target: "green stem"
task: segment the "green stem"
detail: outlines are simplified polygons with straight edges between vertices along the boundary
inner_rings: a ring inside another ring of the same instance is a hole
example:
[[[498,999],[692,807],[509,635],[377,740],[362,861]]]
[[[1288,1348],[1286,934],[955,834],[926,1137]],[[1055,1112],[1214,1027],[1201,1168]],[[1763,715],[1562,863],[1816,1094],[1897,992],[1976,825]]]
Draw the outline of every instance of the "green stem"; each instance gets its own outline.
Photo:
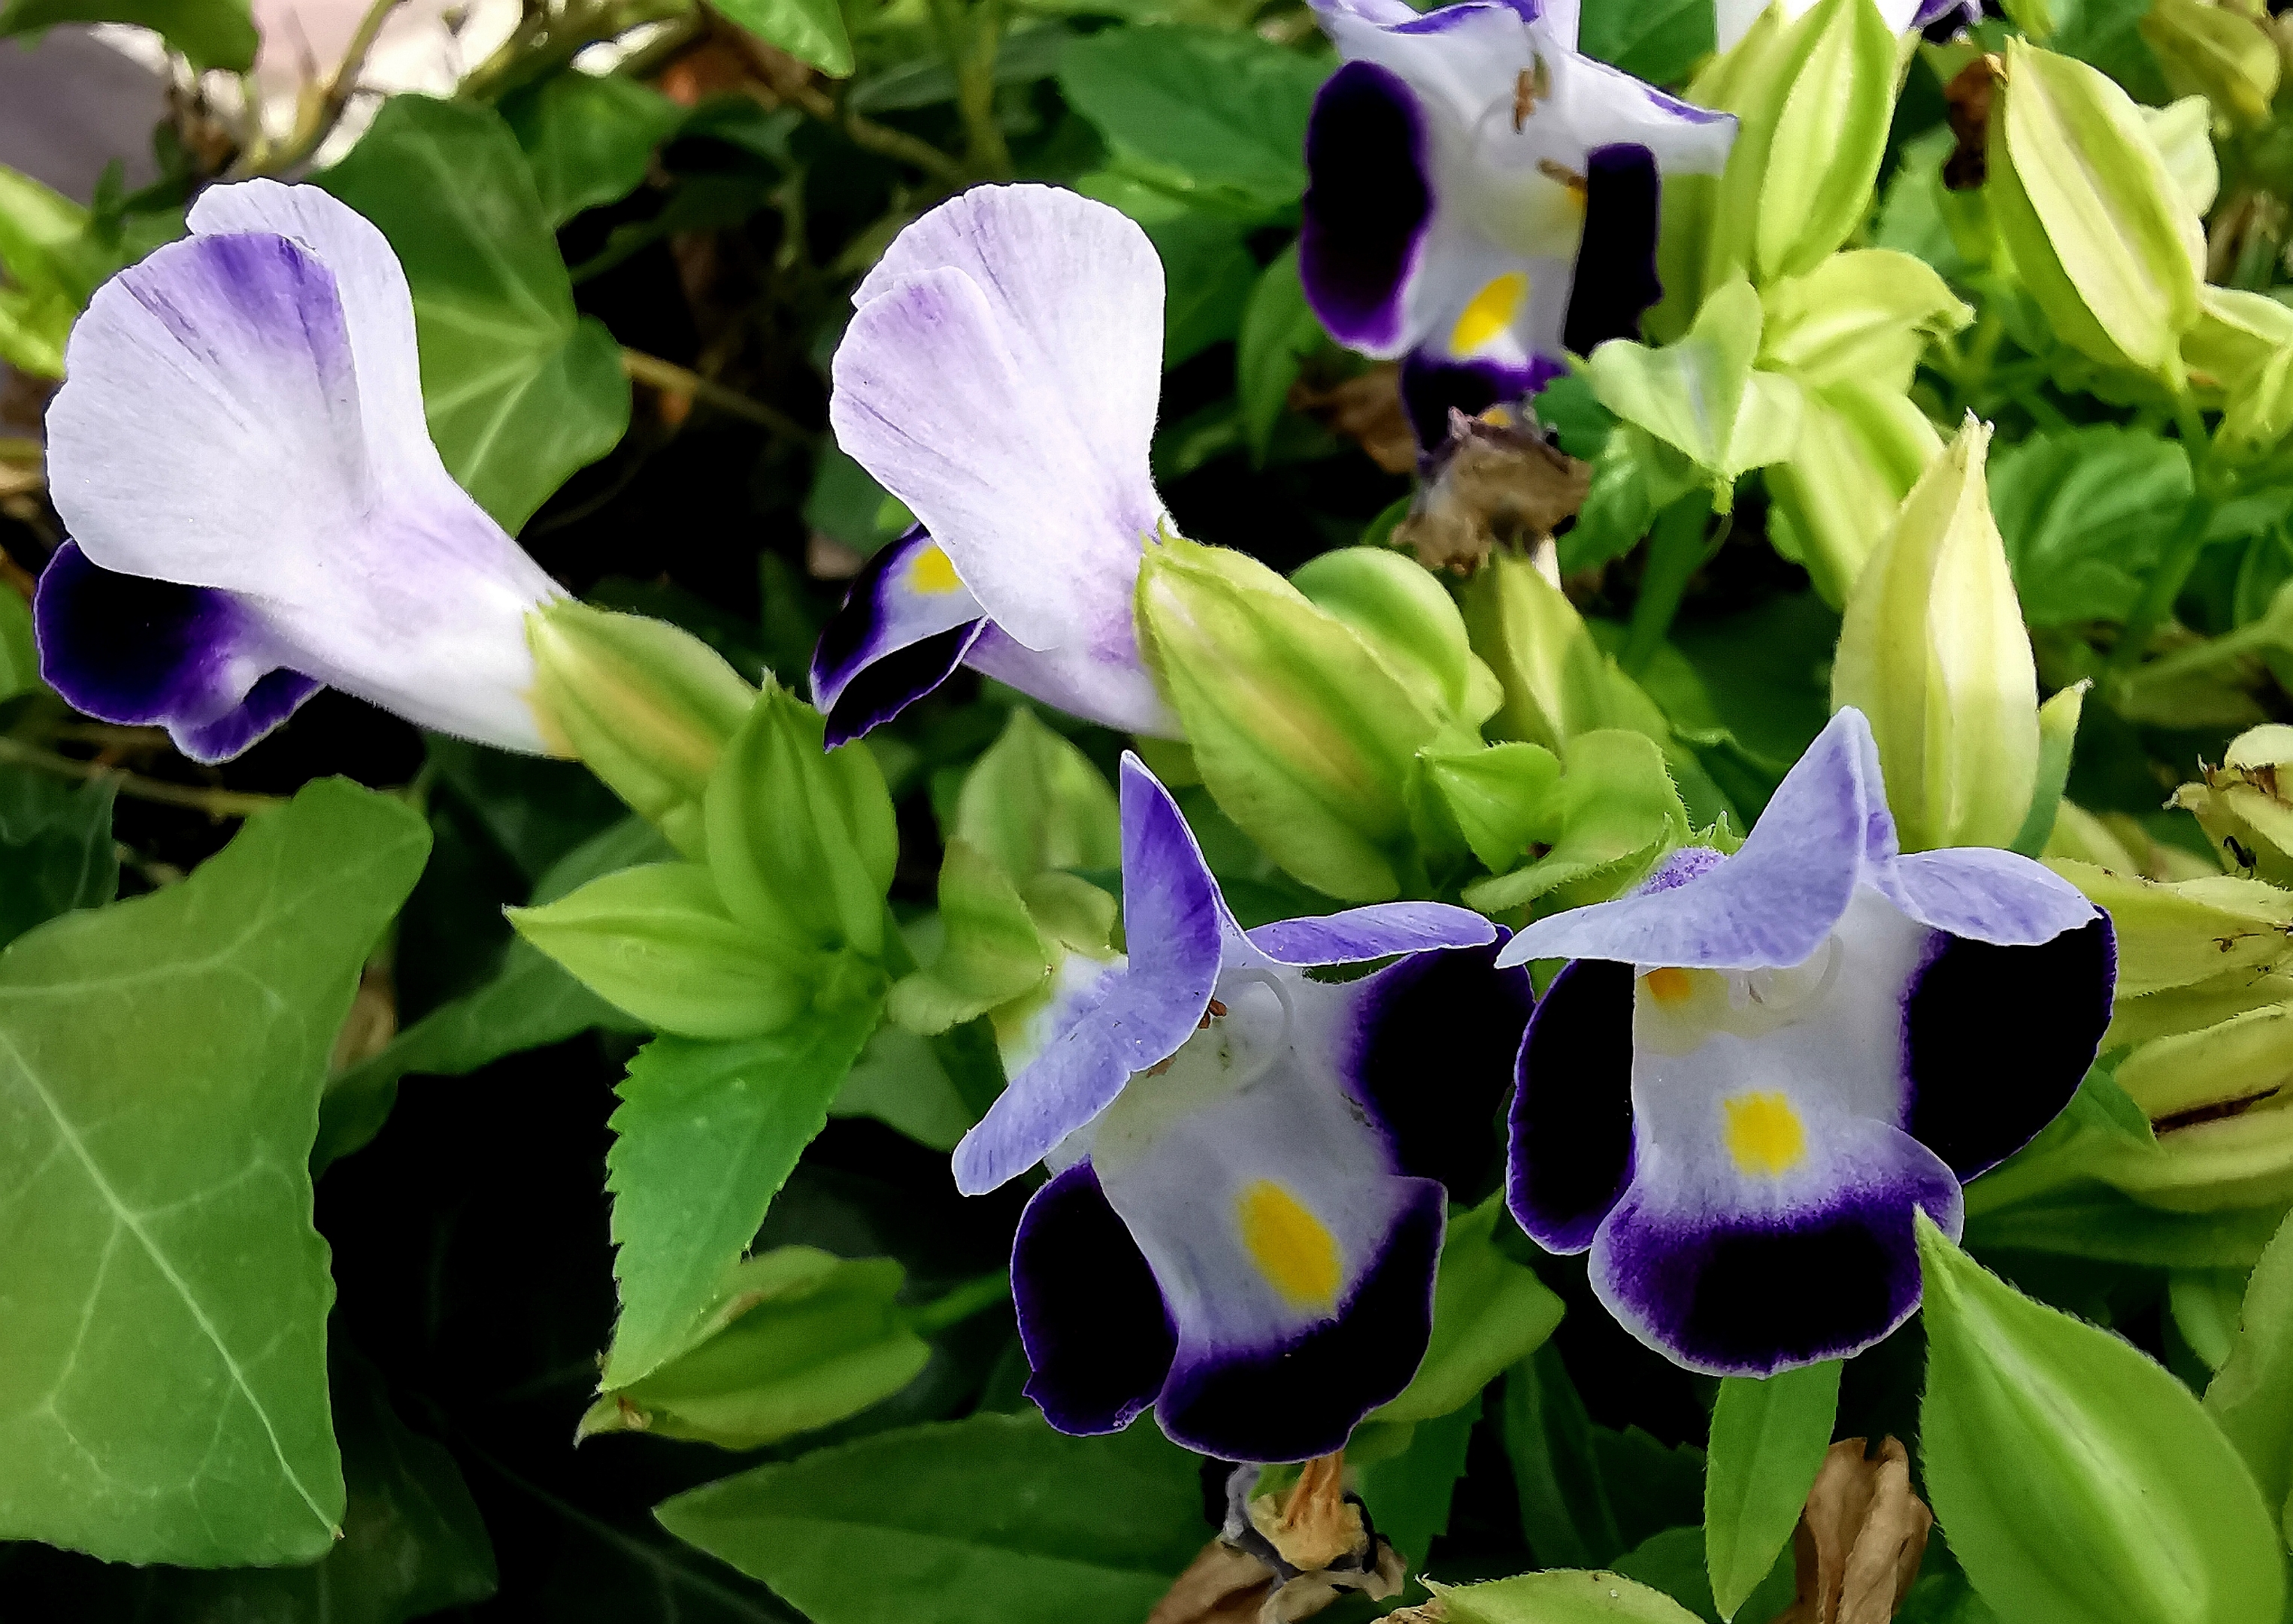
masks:
[[[648,353],[624,347],[620,354],[626,376],[664,392],[687,394],[694,400],[728,412],[798,443],[809,443],[814,436],[801,425],[781,410],[683,367]]]
[[[0,763],[77,780],[113,782],[120,794],[135,799],[202,811],[215,818],[244,818],[287,803],[280,797],[182,784],[150,778],[102,764],[59,755],[11,738],[0,737]]]
[[[2139,667],[2125,679],[2125,688],[2134,690],[2214,669],[2247,654],[2260,653],[2283,645],[2281,629],[2265,617],[2215,637],[2179,649]]]
[[[1678,611],[1689,582],[1706,560],[1705,525],[1711,510],[1711,492],[1700,488],[1680,499],[1657,517],[1621,662],[1626,673],[1637,676],[1657,652]]]
[[[997,1307],[1009,1299],[1011,1289],[1009,1272],[1001,1271],[972,1279],[927,1303],[908,1309],[908,1324],[919,1336],[928,1337],[977,1314]]]
[[[1012,172],[1007,142],[995,116],[995,69],[1002,28],[1002,0],[975,0],[968,8],[961,0],[931,0],[935,26],[957,81],[957,107],[966,131],[968,167],[984,178],[1003,178]]]

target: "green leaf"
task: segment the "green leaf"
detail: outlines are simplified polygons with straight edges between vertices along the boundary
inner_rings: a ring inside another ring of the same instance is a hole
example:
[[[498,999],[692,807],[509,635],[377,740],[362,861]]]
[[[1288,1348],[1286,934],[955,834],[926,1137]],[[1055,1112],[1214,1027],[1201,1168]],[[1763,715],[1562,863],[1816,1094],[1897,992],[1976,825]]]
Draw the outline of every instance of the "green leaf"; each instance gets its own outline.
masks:
[[[0,768],[0,947],[56,915],[110,902],[117,891],[118,866],[111,830],[115,783],[106,778],[72,785],[49,775],[19,768]]]
[[[425,410],[433,437],[452,475],[497,521],[514,532],[571,474],[612,451],[628,424],[629,392],[614,339],[600,322],[576,314],[571,287],[531,172],[508,126],[490,109],[402,94],[388,101],[350,154],[317,181],[382,229],[405,269],[415,306]]]
[[[1700,0],[1593,0],[1584,8],[1579,30],[1578,49],[1652,85],[1673,85],[1685,80],[1697,63],[1714,48],[1714,8]]]
[[[879,996],[851,995],[819,1004],[780,1033],[740,1043],[706,1043],[664,1036],[647,1044],[631,1062],[611,1125],[617,1138],[607,1157],[621,1308],[604,1374],[607,1387],[629,1387],[689,1346],[695,1327],[709,1314],[803,1149],[824,1126],[829,1107],[880,1014]]]
[[[685,110],[648,86],[615,74],[593,74],[576,70],[554,74],[506,97],[498,108],[527,156],[546,217],[553,227],[561,226],[585,209],[624,198],[644,182],[652,154],[683,123]]]
[[[1662,1593],[1613,1572],[1563,1571],[1530,1573],[1478,1585],[1432,1587],[1444,1607],[1445,1624],[1694,1624],[1695,1615]]]
[[[854,58],[849,35],[838,0],[728,0],[719,7],[724,16],[772,45],[835,78],[847,77],[854,71]]]
[[[1921,1417],[1921,1457],[1929,1498],[1966,1573],[1990,1608],[2017,1624],[2086,1624],[2100,1618],[2131,1624],[2243,1624],[2280,1618],[2286,1596],[2281,1532],[2236,1450],[2178,1379],[2120,1338],[2023,1296],[1968,1258],[1921,1213],[1916,1218],[1930,1359]]]
[[[1244,437],[1254,466],[1263,466],[1276,425],[1285,409],[1290,389],[1299,377],[1301,358],[1321,344],[1324,331],[1307,300],[1300,280],[1296,246],[1292,244],[1261,272],[1244,313],[1237,344],[1236,386]]]
[[[1705,1500],[1706,1553],[1714,1601],[1722,1617],[1731,1619],[1767,1575],[1789,1541],[1831,1441],[1842,1367],[1840,1360],[1825,1360],[1765,1378],[1722,1377],[1712,1419]]]
[[[1615,1560],[1614,1571],[1660,1591],[1711,1624],[1722,1624],[1722,1616],[1714,1598],[1706,1567],[1704,1529],[1683,1526],[1660,1531]],[[1791,1545],[1787,1543],[1769,1571],[1738,1611],[1746,1620],[1767,1624],[1791,1604],[1795,1593],[1795,1563]]]
[[[30,605],[20,593],[12,590],[0,593],[0,702],[41,691],[45,686],[39,675],[38,652]]]
[[[656,1510],[665,1528],[765,1583],[818,1624],[1072,1624],[1144,1618],[1212,1531],[1203,1522],[1197,1460],[1144,1425],[1106,1437],[1072,1438],[1055,1433],[1039,1417],[981,1414],[961,1422],[899,1430],[753,1470],[676,1497]]]
[[[1493,1240],[1496,1225],[1509,1222],[1502,1192],[1448,1223],[1437,1276],[1432,1332],[1425,1357],[1407,1388],[1369,1417],[1382,1424],[1427,1421],[1458,1411],[1508,1368],[1526,1359],[1551,1336],[1562,1316],[1562,1303],[1529,1269],[1509,1259]]]
[[[0,10],[0,38],[36,32],[58,24],[111,22],[154,29],[198,69],[219,69],[239,73],[252,67],[260,40],[247,0],[12,0]]]
[[[591,990],[529,941],[512,940],[497,973],[473,991],[442,1004],[395,1035],[381,1051],[331,1080],[322,1103],[320,1132],[312,1159],[314,1173],[363,1146],[380,1130],[395,1100],[398,1082],[407,1075],[454,1076],[468,1074],[507,1055],[562,1041],[592,1027],[634,1033],[646,1027]],[[631,816],[583,842],[546,871],[533,889],[535,904],[553,902],[596,877],[668,857],[667,844],[651,824]]]
[[[1613,1560],[1627,1548],[1594,1456],[1592,1423],[1551,1342],[1508,1374],[1503,1392],[1501,1429],[1513,1473],[1522,1531],[1534,1558],[1545,1567],[1588,1566]]]
[[[919,1035],[933,1035],[1040,988],[1052,971],[1053,959],[1019,893],[999,866],[960,838],[947,843],[939,881],[938,897],[945,942],[932,965],[904,977],[893,987],[887,1008],[891,1019]]]
[[[1493,873],[1503,873],[1520,858],[1545,822],[1545,801],[1562,775],[1559,759],[1541,745],[1514,740],[1475,751],[1442,751],[1428,750],[1422,757],[1430,778],[1475,857]]]
[[[979,756],[962,783],[950,833],[992,858],[1013,881],[1023,883],[1045,870],[1114,870],[1122,862],[1118,799],[1102,774],[1080,748],[1048,727],[1031,708],[1016,707],[995,742]]]
[[[1447,1531],[1455,1486],[1464,1474],[1471,1437],[1483,1410],[1478,1389],[1465,1404],[1450,1414],[1414,1423],[1407,1446],[1401,1452],[1365,1465],[1360,1472],[1360,1490],[1376,1528],[1401,1553],[1409,1572],[1423,1571],[1433,1539]]]
[[[2179,443],[2106,424],[2040,433],[2001,449],[1989,471],[1992,505],[2028,623],[2042,628],[2094,620],[2124,621],[2192,496],[2192,480],[2187,455]]]
[[[870,1116],[932,1149],[950,1152],[976,1119],[935,1050],[935,1042],[887,1021],[871,1037],[830,1107],[831,1116]]]
[[[1568,743],[1566,771],[1543,807],[1531,835],[1548,849],[1532,863],[1497,877],[1467,886],[1464,898],[1471,905],[1491,914],[1520,905],[1568,887],[1594,887],[1611,896],[1639,877],[1670,846],[1686,839],[1688,823],[1661,748],[1642,733],[1605,729],[1578,735]],[[1599,899],[1569,891],[1565,898],[1571,902]]]
[[[308,784],[288,807],[250,821],[231,845],[182,883],[123,905],[63,916],[17,940],[0,961],[0,1156],[16,1171],[0,1230],[11,1263],[0,1360],[0,1534],[82,1548],[109,1560],[204,1565],[312,1561],[328,1552],[344,1516],[344,1491],[327,1405],[325,1315],[333,1295],[306,1171],[325,1062],[369,947],[418,874],[429,838],[421,819],[401,804],[335,779]]]
[[[1071,42],[1061,61],[1058,84],[1068,103],[1098,129],[1119,157],[1139,161],[1155,182],[1179,191],[1205,194],[1244,212],[1268,212],[1297,201],[1305,189],[1304,133],[1315,95],[1333,64],[1247,32],[1157,25],[1109,29]]]
[[[2237,1337],[2229,1358],[2206,1390],[2203,1407],[2243,1458],[2269,1507],[2293,1513],[2293,1219],[2288,1219],[2266,1249],[2246,1287]],[[2282,1532],[2293,1542],[2293,1521],[2285,1521]]]
[[[747,1450],[845,1419],[901,1390],[921,1370],[931,1352],[895,1305],[906,1277],[901,1265],[888,1257],[847,1262],[810,1246],[786,1246],[748,1259],[728,1279],[721,1299],[688,1338],[686,1347],[644,1378],[627,1387],[605,1391],[579,1424],[578,1438],[603,1432],[641,1431]]]
[[[1745,280],[1726,283],[1707,297],[1690,331],[1677,343],[1657,349],[1621,338],[1600,345],[1585,367],[1602,405],[1689,457],[1718,487],[1747,470],[1790,457],[1799,433],[1802,404],[1799,388],[1790,378],[1754,368],[1761,344],[1762,319],[1759,296]]]

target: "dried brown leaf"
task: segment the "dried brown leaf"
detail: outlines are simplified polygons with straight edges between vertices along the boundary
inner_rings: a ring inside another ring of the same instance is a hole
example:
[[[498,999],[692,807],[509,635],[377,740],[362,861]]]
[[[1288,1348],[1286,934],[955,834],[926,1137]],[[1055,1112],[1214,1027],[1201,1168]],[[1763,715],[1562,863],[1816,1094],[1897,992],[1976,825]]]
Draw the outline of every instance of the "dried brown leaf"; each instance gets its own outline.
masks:
[[[1843,1440],[1832,1445],[1817,1476],[1795,1537],[1797,1588],[1795,1602],[1772,1624],[1888,1624],[1917,1573],[1932,1522],[1932,1514],[1910,1490],[1907,1452],[1898,1440],[1886,1436],[1868,1459],[1864,1438]]]

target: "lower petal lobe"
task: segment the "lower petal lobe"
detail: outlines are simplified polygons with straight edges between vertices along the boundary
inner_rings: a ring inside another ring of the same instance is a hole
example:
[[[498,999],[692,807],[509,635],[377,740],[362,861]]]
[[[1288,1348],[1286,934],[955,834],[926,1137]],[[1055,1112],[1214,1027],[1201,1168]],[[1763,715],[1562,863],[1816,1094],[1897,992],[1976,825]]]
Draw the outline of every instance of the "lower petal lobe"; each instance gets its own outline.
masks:
[[[1033,1374],[1025,1390],[1057,1429],[1074,1435],[1119,1431],[1151,1403],[1164,1384],[1176,1346],[1176,1333],[1147,1263],[1127,1229],[1108,1204],[1087,1159],[1062,1172],[1029,1200],[1015,1238],[1010,1272],[1020,1333]]]
[[[809,673],[814,701],[829,718],[831,748],[889,719],[947,679],[981,623],[980,607],[928,532],[919,525],[875,553],[855,579],[844,604],[822,631]]]
[[[1373,353],[1390,353],[1407,338],[1403,329],[1403,294],[1434,207],[1426,174],[1426,132],[1416,94],[1397,74],[1368,61],[1352,61],[1332,75],[1317,93],[1307,131],[1306,160],[1309,177],[1299,242],[1299,272],[1310,303],[1331,333],[1349,345]]]
[[[1530,1022],[1519,1052],[1517,1089],[1511,1113],[1507,1205],[1525,1231],[1551,1251],[1583,1252],[1629,1183],[1633,1168],[1632,1083],[1634,967],[1603,961],[1578,960],[1565,967],[1548,989]]]
[[[1905,1040],[1910,1089],[1908,1130],[1946,1162],[1961,1180],[1970,1179],[2021,1149],[2069,1104],[2094,1055],[2111,1017],[2116,949],[2108,917],[2099,916],[2038,946],[2002,946],[1949,936],[1919,974],[1907,1003]]]
[[[94,564],[74,542],[64,543],[42,574],[34,602],[44,678],[74,707],[93,717],[124,725],[164,725],[186,755],[203,763],[229,759],[284,721],[321,686],[305,675],[279,667],[260,623],[228,593],[114,572]]]
[[[1564,342],[1569,352],[1587,355],[1598,345],[1612,338],[1639,338],[1641,314],[1663,296],[1655,264],[1660,184],[1656,158],[1646,146],[1626,142],[1593,148],[1586,157],[1584,225],[1564,330]]]
[[[1485,947],[1417,954],[1355,985],[1357,1027],[1346,1083],[1386,1130],[1398,1172],[1440,1181],[1461,1200],[1472,1200],[1487,1190],[1497,1158],[1496,1114],[1519,1052],[1533,999],[1526,970],[1494,969],[1496,943]]]

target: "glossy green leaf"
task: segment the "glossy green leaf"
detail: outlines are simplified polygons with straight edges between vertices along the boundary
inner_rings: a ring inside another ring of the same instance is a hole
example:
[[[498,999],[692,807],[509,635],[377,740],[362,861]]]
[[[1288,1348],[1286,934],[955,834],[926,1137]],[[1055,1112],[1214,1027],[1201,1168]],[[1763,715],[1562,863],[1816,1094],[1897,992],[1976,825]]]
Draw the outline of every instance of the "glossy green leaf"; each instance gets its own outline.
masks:
[[[327,1553],[344,1518],[344,1486],[327,1404],[325,1316],[333,1294],[306,1170],[326,1059],[370,946],[418,874],[429,837],[420,818],[397,801],[329,779],[307,785],[288,807],[257,818],[188,880],[143,898],[55,920],[12,943],[0,963],[0,1157],[17,1170],[0,1229],[12,1263],[0,1338],[0,1533],[86,1549],[113,1560],[207,1565],[310,1561]]]
[[[966,1421],[898,1430],[750,1471],[676,1497],[656,1511],[668,1530],[766,1583],[817,1624],[1067,1624],[1143,1618],[1213,1531],[1203,1520],[1197,1461],[1145,1423],[1108,1437],[1065,1438],[1033,1415],[977,1415]]]
[[[625,198],[643,183],[654,150],[681,126],[686,110],[647,85],[618,75],[571,71],[553,75],[504,99],[499,110],[526,154],[547,220],[560,227],[584,209]]]
[[[632,1060],[611,1125],[617,1138],[607,1157],[621,1310],[605,1368],[605,1386],[629,1387],[690,1345],[694,1328],[721,1299],[725,1284],[802,1150],[825,1124],[830,1105],[879,1019],[880,992],[862,983],[767,1037],[720,1044],[658,1037]]]
[[[1921,1214],[1916,1219],[1929,1352],[1919,1449],[1929,1498],[1956,1554],[1986,1603],[2014,1624],[2238,1624],[2279,1618],[2286,1597],[2281,1530],[2237,1451],[2182,1382],[2119,1337],[2027,1298],[1973,1262]]]
[[[1714,1598],[1722,1617],[1731,1619],[1767,1575],[1788,1543],[1832,1439],[1842,1362],[1827,1360],[1765,1378],[1723,1377],[1713,1414],[1706,1487],[1706,1551]]]
[[[1407,1445],[1398,1453],[1364,1465],[1360,1472],[1360,1491],[1378,1532],[1401,1552],[1408,1572],[1424,1571],[1433,1539],[1447,1531],[1456,1485],[1464,1475],[1471,1437],[1483,1410],[1478,1389],[1467,1403],[1449,1414],[1414,1423]]]
[[[1722,1616],[1714,1599],[1706,1564],[1704,1529],[1676,1526],[1650,1536],[1613,1561],[1613,1571],[1662,1592],[1710,1624],[1722,1624]],[[1792,1604],[1795,1592],[1795,1562],[1792,1545],[1787,1542],[1769,1571],[1737,1611],[1747,1623],[1770,1624]]]
[[[746,1260],[729,1276],[719,1302],[695,1328],[684,1349],[639,1382],[604,1393],[580,1422],[579,1434],[633,1430],[710,1442],[733,1449],[753,1449],[844,1419],[902,1389],[924,1368],[930,1349],[907,1325],[895,1303],[906,1280],[901,1265],[888,1257],[847,1262],[812,1247],[788,1246]]]
[[[1489,1383],[1544,1344],[1561,1320],[1562,1303],[1530,1270],[1507,1257],[1492,1238],[1497,1225],[1511,1223],[1501,1193],[1449,1222],[1436,1281],[1433,1328],[1425,1356],[1408,1388],[1371,1416],[1372,1422],[1423,1422],[1451,1414],[1473,1401]]]
[[[1709,296],[1688,335],[1675,344],[1656,349],[1624,339],[1600,345],[1586,365],[1594,389],[1603,406],[1685,454],[1715,483],[1733,481],[1741,472],[1789,457],[1800,431],[1801,391],[1790,378],[1754,368],[1761,345],[1762,318],[1759,296],[1741,280],[1721,286]]]
[[[1684,80],[1697,61],[1714,48],[1714,9],[1699,0],[1593,0],[1583,8],[1578,49],[1652,85],[1673,85]]]
[[[247,0],[12,0],[0,12],[0,37],[36,33],[58,24],[123,23],[152,29],[189,60],[193,69],[243,71],[254,64],[259,37]]]
[[[319,182],[382,229],[405,269],[414,302],[429,429],[450,473],[490,515],[514,532],[571,473],[611,451],[628,424],[629,392],[615,341],[600,322],[576,314],[571,287],[531,172],[506,124],[483,107],[405,94],[387,102],[355,148]]]
[[[854,58],[848,32],[838,0],[729,0],[721,8],[726,18],[793,56],[834,77],[846,77],[853,72]]]
[[[1665,1594],[1615,1572],[1564,1570],[1523,1574],[1509,1579],[1462,1587],[1435,1586],[1446,1624],[1694,1624],[1696,1616]]]
[[[1263,465],[1276,426],[1285,409],[1290,390],[1299,377],[1301,358],[1323,342],[1323,330],[1303,293],[1294,245],[1269,264],[1260,276],[1243,314],[1236,349],[1236,393],[1244,437],[1254,464]]]
[[[2127,618],[2163,545],[2190,500],[2192,484],[2188,458],[2180,444],[2111,424],[2043,432],[2000,449],[1989,473],[1992,504],[2026,615],[2035,628]]]
[[[112,836],[114,782],[98,779],[77,784],[22,768],[0,767],[0,946],[58,914],[109,903],[117,891],[118,865]]]
[[[1508,1374],[1503,1393],[1502,1431],[1514,1480],[1522,1531],[1534,1558],[1546,1567],[1587,1566],[1613,1560],[1630,1547],[1621,1531],[1593,1452],[1592,1424],[1554,1347],[1550,1342]]]
[[[1303,134],[1314,96],[1332,63],[1245,32],[1160,26],[1106,30],[1070,43],[1062,58],[1058,82],[1067,102],[1097,127],[1119,156],[1141,162],[1154,180],[1184,191],[1207,194],[1242,210],[1270,210],[1295,201],[1304,190]]]
[[[2205,1392],[2204,1409],[2244,1458],[2268,1506],[2278,1512],[2284,1539],[2293,1542],[2293,1219],[2289,1219],[2265,1250],[2245,1288],[2237,1336],[2227,1360]]]

